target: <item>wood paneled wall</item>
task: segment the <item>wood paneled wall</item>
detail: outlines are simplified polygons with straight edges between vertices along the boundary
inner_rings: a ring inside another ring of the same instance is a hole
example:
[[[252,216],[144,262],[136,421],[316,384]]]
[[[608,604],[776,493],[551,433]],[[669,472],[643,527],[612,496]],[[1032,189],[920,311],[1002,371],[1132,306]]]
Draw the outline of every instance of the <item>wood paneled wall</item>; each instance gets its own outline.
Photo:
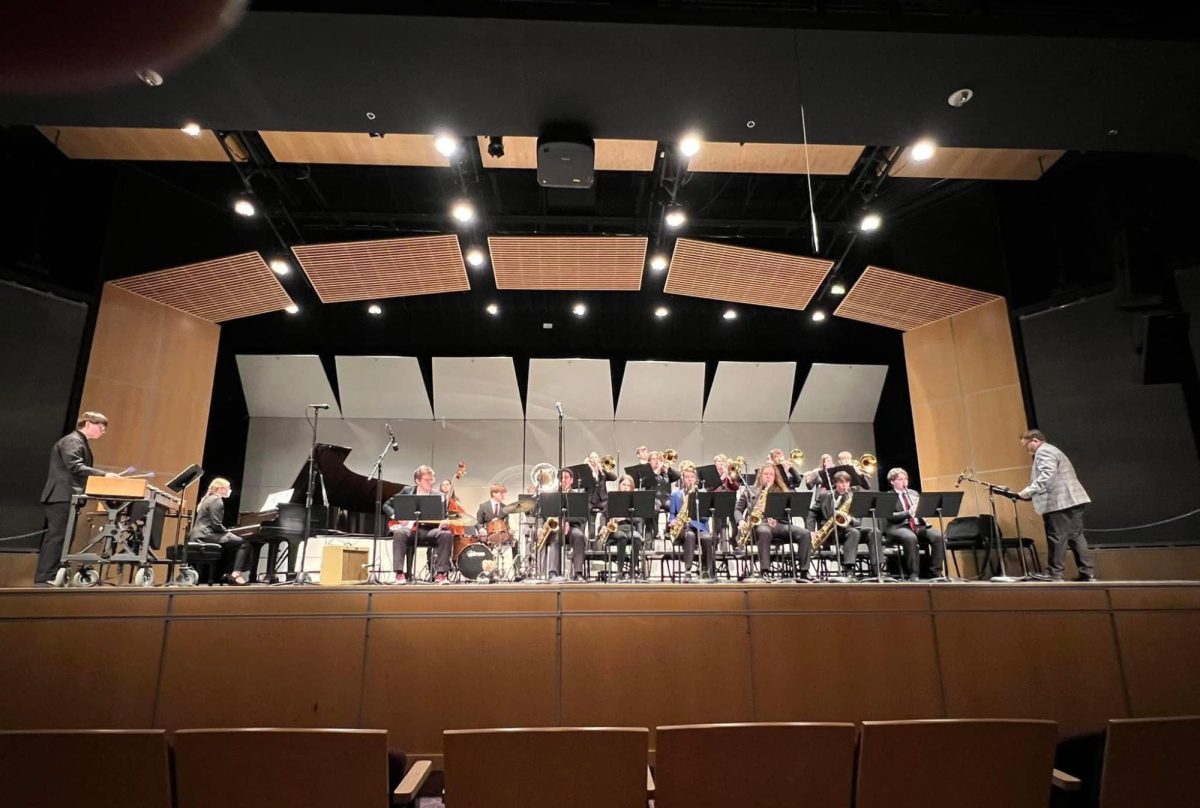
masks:
[[[443,729],[509,726],[586,725],[647,726],[674,723],[806,720],[852,721],[933,717],[1025,717],[1057,720],[1064,738],[1099,732],[1111,717],[1200,713],[1200,586],[1184,584],[1047,587],[966,584],[933,586],[689,587],[498,587],[479,592],[448,589],[238,592],[224,590],[0,593],[0,728],[281,726],[386,728],[392,744],[410,753],[439,755]]]

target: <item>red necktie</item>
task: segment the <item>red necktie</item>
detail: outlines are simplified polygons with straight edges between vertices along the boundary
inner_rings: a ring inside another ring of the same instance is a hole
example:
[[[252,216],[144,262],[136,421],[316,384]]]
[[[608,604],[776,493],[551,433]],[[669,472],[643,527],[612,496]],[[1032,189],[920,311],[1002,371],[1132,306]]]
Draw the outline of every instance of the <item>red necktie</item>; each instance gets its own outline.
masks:
[[[493,514],[494,518],[499,518],[499,503],[494,501]]]

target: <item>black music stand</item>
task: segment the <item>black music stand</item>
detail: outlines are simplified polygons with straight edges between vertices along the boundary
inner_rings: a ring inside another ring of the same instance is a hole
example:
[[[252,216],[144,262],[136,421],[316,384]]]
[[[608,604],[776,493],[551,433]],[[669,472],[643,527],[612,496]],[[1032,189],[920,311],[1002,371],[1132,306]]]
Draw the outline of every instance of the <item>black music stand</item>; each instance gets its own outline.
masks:
[[[801,514],[808,513],[808,505],[801,502],[805,499],[811,499],[811,494],[807,492],[769,492],[763,511],[763,518],[773,518],[787,526],[788,536],[788,544],[791,557],[792,576],[786,576],[780,580],[795,581],[799,571],[796,566],[794,527],[792,523],[792,518],[798,510]]]
[[[707,512],[713,532],[713,553],[717,553],[716,528],[717,524],[728,525],[733,521],[737,493],[727,491],[699,491],[695,493],[697,514]],[[715,579],[715,556],[714,558],[714,581]],[[715,465],[706,467],[715,469]]]
[[[871,520],[873,532],[874,554],[876,561],[875,575],[863,580],[878,582],[894,582],[894,579],[884,573],[883,533],[879,526],[879,514],[891,515],[899,509],[899,495],[893,492],[855,491],[850,506],[850,515],[860,520],[867,518]]]
[[[625,468],[624,472],[634,480],[635,489],[644,489],[653,490],[656,485],[655,476],[652,467],[649,463],[641,463]]]
[[[721,487],[723,482],[722,478],[716,465],[710,464],[711,465],[700,466],[696,468],[697,476],[704,488],[711,491]]]
[[[589,496],[586,492],[572,491],[568,493],[543,493],[538,496],[538,513],[543,518],[556,515],[559,519],[559,531],[560,535],[559,548],[559,574],[562,575],[565,539],[569,531],[568,520],[573,519],[587,523],[589,508]]]
[[[565,467],[572,473],[573,481],[573,488],[582,490],[589,493],[594,490],[597,484],[597,479],[589,463],[584,463]]]
[[[191,464],[166,483],[165,487],[180,496],[180,504],[176,522],[175,546],[180,560],[174,582],[168,582],[168,585],[193,586],[198,582],[198,574],[189,567],[187,552],[187,533],[190,532],[191,517],[185,517],[186,509],[186,500],[184,493],[189,486],[203,476],[205,470],[197,464]],[[181,549],[180,535],[182,530],[184,538]]]
[[[647,582],[649,578],[647,551],[647,536],[646,524],[652,519],[657,519],[655,491],[640,490],[631,492],[621,491],[610,492],[608,496],[608,512],[611,517],[623,512],[630,521],[632,531],[635,527],[634,519],[642,519],[642,539],[640,543],[641,551],[639,561],[641,569],[641,577],[633,576],[634,582]]]
[[[406,553],[409,570],[413,583],[419,582],[415,574],[415,558],[422,522],[428,523],[425,527],[434,526],[446,517],[446,502],[440,494],[419,495],[415,494],[401,494],[395,496],[390,500],[393,504],[394,518],[400,521],[415,521],[410,548]],[[433,572],[432,566],[428,564],[431,577]],[[395,558],[392,564],[396,564]]]
[[[961,490],[950,492],[921,492],[917,504],[916,517],[925,520],[937,518],[944,543],[946,540],[944,519],[947,514],[952,517],[958,515],[964,494]],[[949,552],[947,548],[944,553],[942,575],[935,576],[933,580],[937,582],[960,582],[964,580],[950,575],[949,567],[950,563]]]

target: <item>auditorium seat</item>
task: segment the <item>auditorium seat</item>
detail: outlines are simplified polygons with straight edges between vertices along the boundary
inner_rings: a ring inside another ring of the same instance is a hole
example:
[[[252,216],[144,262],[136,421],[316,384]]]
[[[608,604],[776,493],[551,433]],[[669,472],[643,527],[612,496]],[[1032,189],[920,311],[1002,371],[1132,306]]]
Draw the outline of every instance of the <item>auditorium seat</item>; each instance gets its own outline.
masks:
[[[1101,777],[1100,808],[1142,808],[1147,805],[1156,808],[1194,808],[1200,804],[1200,793],[1195,782],[1195,772],[1190,767],[1191,760],[1200,746],[1200,716],[1136,719],[1114,719],[1109,722]]]
[[[859,756],[856,808],[948,808],[969,805],[973,808],[1044,808],[1049,803],[1058,723],[1050,721],[1014,720],[928,720],[924,721],[863,722]]]
[[[647,784],[648,730],[644,728],[537,728],[511,729],[445,730],[444,734],[445,804],[451,808],[642,808],[646,805]]]
[[[171,808],[171,790],[166,733],[161,730],[57,730],[53,731],[0,731],[0,801],[6,805],[24,808],[59,808],[63,806],[87,806],[91,808]]]
[[[854,724],[784,723],[753,724],[718,724],[658,727],[656,731],[656,754],[654,772],[656,808],[723,808],[732,804],[744,808],[784,808],[789,805],[810,808],[846,808],[850,805],[858,728]]]
[[[175,754],[177,808],[281,808],[302,805],[308,808],[381,808],[389,788],[387,730],[341,729],[199,729],[176,731],[171,738]],[[429,772],[429,762],[422,761],[412,766],[394,793],[394,802],[406,805],[414,800]]]

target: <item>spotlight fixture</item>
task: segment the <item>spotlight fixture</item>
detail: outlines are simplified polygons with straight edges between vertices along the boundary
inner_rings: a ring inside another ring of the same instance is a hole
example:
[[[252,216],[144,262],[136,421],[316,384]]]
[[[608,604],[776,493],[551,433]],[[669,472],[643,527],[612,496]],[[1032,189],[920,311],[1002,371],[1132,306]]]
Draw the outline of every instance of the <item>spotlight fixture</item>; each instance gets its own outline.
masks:
[[[572,313],[576,316],[581,317],[585,315],[587,311],[586,305],[582,303],[576,303],[572,309]]]
[[[821,310],[816,310],[811,313],[811,318],[813,322],[823,322],[826,318],[826,314]]]
[[[836,296],[843,296],[846,292],[846,288],[843,283],[838,282],[831,285],[830,289],[830,293]]]
[[[655,317],[661,319],[667,317],[670,311],[664,306],[660,306],[655,309],[654,314]]]
[[[973,90],[969,88],[962,88],[951,93],[947,100],[948,104],[953,107],[958,108],[962,107],[972,99],[974,94]]]
[[[193,138],[198,138],[202,131],[200,125],[194,122],[187,122],[181,127],[181,131],[185,134]]]
[[[693,156],[701,149],[702,141],[699,135],[695,133],[688,133],[679,141],[679,149],[682,154],[687,157]]]
[[[468,202],[464,201],[460,201],[455,203],[451,209],[451,214],[454,219],[460,222],[465,223],[473,221],[475,217],[475,208]]]
[[[291,270],[290,264],[285,260],[281,258],[274,258],[269,263],[271,270],[277,275],[282,277],[288,275]]]
[[[235,200],[233,206],[234,211],[238,214],[245,217],[252,217],[257,213],[255,205],[249,200],[243,197]]]
[[[494,303],[490,303],[486,308],[487,314],[494,316],[498,315],[499,311],[498,305]]]
[[[729,321],[737,319],[738,315],[735,309],[730,308],[726,310],[723,314],[723,319]]]
[[[135,71],[136,77],[148,86],[153,87],[161,86],[164,82],[163,76],[158,72],[149,68],[144,68]]]
[[[505,154],[505,149],[503,143],[503,138],[500,136],[490,136],[488,142],[487,151],[490,156],[497,159],[503,158]]]
[[[294,315],[299,312],[299,306],[293,303],[285,308],[285,311],[289,314]]]
[[[456,153],[459,147],[459,140],[451,134],[446,133],[442,133],[435,136],[434,147],[441,154],[446,157],[451,157]]]
[[[868,213],[862,218],[859,229],[863,232],[872,232],[876,231],[881,227],[882,219],[880,215],[873,213]]]
[[[913,145],[910,152],[912,159],[917,162],[923,162],[931,158],[936,150],[936,144],[931,139],[922,139]]]
[[[370,315],[377,316],[382,315],[383,311],[381,306],[378,304],[371,304],[368,308],[368,312]]]
[[[664,216],[664,220],[667,225],[672,228],[678,228],[685,224],[687,220],[686,212],[681,205],[672,204],[666,207]]]
[[[478,268],[484,265],[485,261],[485,256],[483,250],[478,247],[471,247],[465,254],[465,258],[468,264],[474,268]]]
[[[650,265],[651,269],[655,271],[664,271],[668,266],[669,262],[666,256],[660,253],[651,256]]]

